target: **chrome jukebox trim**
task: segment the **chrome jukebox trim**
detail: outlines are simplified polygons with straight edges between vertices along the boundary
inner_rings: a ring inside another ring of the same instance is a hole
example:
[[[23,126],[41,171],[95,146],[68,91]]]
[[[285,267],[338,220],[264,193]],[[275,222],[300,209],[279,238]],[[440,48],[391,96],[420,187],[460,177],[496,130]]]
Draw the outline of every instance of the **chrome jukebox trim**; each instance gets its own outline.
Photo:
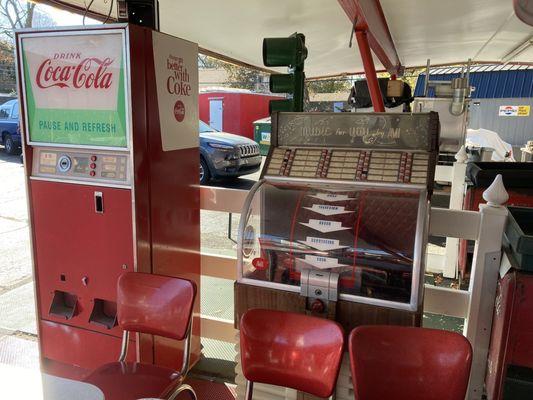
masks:
[[[418,282],[413,281],[414,285],[416,282],[416,289],[418,292],[417,298],[412,299],[412,303],[418,307],[422,305],[425,291],[424,290],[424,280],[426,261],[427,246],[429,238],[429,223],[431,207],[427,192],[424,192],[423,196],[421,195],[417,228],[417,234],[415,238],[415,258],[417,256],[418,268],[417,275],[419,279]],[[416,251],[419,251],[418,257]]]
[[[30,140],[28,115],[26,105],[26,101],[27,97],[23,58],[23,47],[22,42],[24,38],[54,36],[79,36],[91,34],[97,35],[114,34],[120,34],[122,41],[122,52],[125,75],[124,80],[124,91],[125,99],[130,99],[130,82],[127,65],[129,58],[128,44],[126,34],[127,28],[127,24],[118,24],[109,29],[109,27],[103,28],[98,26],[92,27],[68,27],[51,31],[50,28],[39,30],[34,29],[26,30],[17,30],[17,44],[19,52],[17,61],[19,65],[22,92],[24,101],[19,103],[19,107],[24,109],[24,135],[26,140],[26,144],[37,147],[42,146],[49,146],[61,148],[94,149],[120,151],[127,152],[131,149],[132,145],[130,138],[131,126],[130,120],[131,112],[130,108],[126,106],[126,110],[130,115],[126,116],[126,147],[86,145],[70,144],[63,144],[47,142],[35,142]]]
[[[263,178],[273,182],[280,183],[301,184],[310,186],[315,184],[319,184],[325,186],[348,186],[355,187],[353,186],[371,187],[389,189],[403,189],[420,191],[421,190],[426,190],[426,184],[396,183],[388,183],[368,181],[359,181],[337,180],[330,179],[308,178],[287,177],[267,175]]]
[[[243,263],[242,250],[243,252],[243,234],[245,227],[245,225],[249,217],[250,206],[254,196],[258,189],[262,185],[266,182],[264,179],[261,179],[255,183],[249,191],[242,208],[240,221],[239,222],[237,242],[237,282],[248,281],[248,279],[242,277]]]

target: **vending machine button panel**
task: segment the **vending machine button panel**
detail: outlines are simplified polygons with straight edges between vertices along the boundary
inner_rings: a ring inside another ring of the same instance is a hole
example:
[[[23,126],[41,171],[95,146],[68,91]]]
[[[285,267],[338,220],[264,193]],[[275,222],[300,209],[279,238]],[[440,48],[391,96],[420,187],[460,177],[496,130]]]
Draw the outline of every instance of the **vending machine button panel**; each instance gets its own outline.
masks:
[[[78,150],[74,151],[67,151],[60,149],[56,149],[36,148],[34,152],[34,160],[32,170],[32,177],[42,179],[48,178],[56,180],[90,182],[100,185],[104,184],[119,185],[128,185],[130,178],[128,164],[129,154],[125,153],[114,153],[108,152],[95,155]]]

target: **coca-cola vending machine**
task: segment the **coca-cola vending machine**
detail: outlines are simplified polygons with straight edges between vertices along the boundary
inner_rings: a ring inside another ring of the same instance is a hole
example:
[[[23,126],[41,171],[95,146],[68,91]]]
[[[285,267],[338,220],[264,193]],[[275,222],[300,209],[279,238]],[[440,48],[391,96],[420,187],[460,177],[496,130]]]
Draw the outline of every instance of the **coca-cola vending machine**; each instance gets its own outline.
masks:
[[[200,260],[199,251],[198,94],[197,44],[137,26],[118,24],[94,27],[17,31],[17,48],[20,102],[24,137],[24,155],[27,183],[40,347],[43,370],[69,376],[72,364],[80,374],[119,357],[122,333],[116,322],[116,286],[118,277],[124,272],[135,271],[182,277],[195,281],[199,290]],[[180,368],[180,343],[147,335],[132,338],[137,344],[130,347],[129,358]],[[192,360],[198,359],[200,350],[200,323],[195,317],[193,324]],[[195,315],[199,314],[198,301]]]

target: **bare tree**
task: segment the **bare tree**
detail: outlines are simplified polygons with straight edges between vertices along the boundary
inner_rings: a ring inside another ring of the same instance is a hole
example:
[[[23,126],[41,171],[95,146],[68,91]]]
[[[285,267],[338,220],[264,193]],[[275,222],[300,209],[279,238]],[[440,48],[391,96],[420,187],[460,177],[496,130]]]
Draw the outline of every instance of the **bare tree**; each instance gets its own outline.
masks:
[[[0,0],[0,92],[10,92],[15,90],[14,29],[29,28],[37,26],[51,26],[55,25],[55,21],[35,3],[24,0]]]
[[[55,21],[35,3],[25,0],[0,0],[0,36],[12,41],[14,37],[14,29],[29,28],[39,26],[52,26],[56,25]]]
[[[33,26],[34,13],[36,5],[35,3],[17,0],[0,0],[0,33],[12,40],[14,35],[13,30],[23,28],[28,28]]]

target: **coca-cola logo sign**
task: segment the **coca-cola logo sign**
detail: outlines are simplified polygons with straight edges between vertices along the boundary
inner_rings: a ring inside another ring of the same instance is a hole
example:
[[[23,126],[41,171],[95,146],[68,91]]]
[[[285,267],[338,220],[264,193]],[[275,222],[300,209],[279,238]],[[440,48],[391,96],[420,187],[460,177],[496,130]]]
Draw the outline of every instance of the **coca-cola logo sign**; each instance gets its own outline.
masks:
[[[54,87],[78,89],[109,89],[113,83],[113,74],[111,71],[111,67],[115,60],[109,57],[102,58],[96,57],[82,57],[81,53],[55,53],[53,57],[45,59],[40,65],[37,70],[35,81],[38,87],[42,89],[46,89]],[[65,64],[65,60],[70,62]],[[71,62],[73,59],[75,63]]]
[[[169,74],[166,83],[166,88],[169,94],[173,96],[191,96],[192,87],[190,83],[190,76],[187,69],[184,65],[184,61],[182,57],[172,55],[168,55],[166,62],[166,69]],[[173,110],[176,121],[181,122],[185,119],[186,111],[183,101],[177,99]]]
[[[184,103],[180,100],[179,100],[175,103],[174,108],[174,115],[175,119],[179,122],[181,122],[184,120],[185,116],[185,107]]]
[[[171,151],[198,147],[198,49],[196,44],[187,41],[154,31],[152,34],[153,54],[155,77],[155,82],[157,93],[157,103],[159,110],[159,119],[162,151]]]

